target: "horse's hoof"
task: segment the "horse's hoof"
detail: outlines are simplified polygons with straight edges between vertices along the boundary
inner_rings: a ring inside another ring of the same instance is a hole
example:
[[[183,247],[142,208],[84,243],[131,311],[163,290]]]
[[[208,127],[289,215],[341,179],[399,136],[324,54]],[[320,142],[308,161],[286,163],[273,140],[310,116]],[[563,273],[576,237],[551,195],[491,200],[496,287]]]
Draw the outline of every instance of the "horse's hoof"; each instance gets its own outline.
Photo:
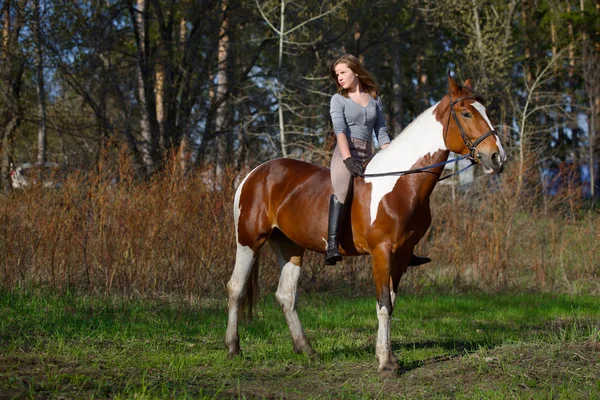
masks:
[[[379,366],[378,371],[379,374],[382,379],[392,377],[394,377],[398,375],[399,364],[395,363],[390,361],[384,364]]]
[[[308,344],[302,347],[299,347],[294,344],[294,351],[297,355],[298,354],[304,353],[305,354],[311,358],[313,358],[318,355],[316,351]]]
[[[308,357],[312,358],[316,358],[318,355],[318,353],[309,345],[305,347],[304,352]]]
[[[233,359],[237,357],[240,353],[240,351],[238,350],[230,350],[228,354],[228,358],[231,359]]]
[[[240,354],[240,348],[238,343],[231,345],[226,345],[229,351],[228,352],[228,357],[229,359],[233,359],[234,358]]]

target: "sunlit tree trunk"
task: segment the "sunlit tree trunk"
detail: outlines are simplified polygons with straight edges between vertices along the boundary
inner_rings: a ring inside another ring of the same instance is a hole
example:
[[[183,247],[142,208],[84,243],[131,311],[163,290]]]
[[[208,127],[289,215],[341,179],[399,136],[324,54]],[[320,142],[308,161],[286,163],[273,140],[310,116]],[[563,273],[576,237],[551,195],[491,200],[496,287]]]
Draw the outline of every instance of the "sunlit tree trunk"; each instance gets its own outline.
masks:
[[[15,5],[14,22],[11,18],[11,10],[13,3],[9,0],[5,0],[2,6],[2,12],[4,20],[2,35],[2,54],[0,66],[0,76],[2,88],[0,92],[0,129],[1,175],[0,182],[5,193],[9,192],[12,188],[9,174],[15,134],[22,118],[21,112],[20,95],[25,60],[20,55],[19,35],[24,25],[26,0],[17,1]]]
[[[477,0],[472,0],[472,17],[474,25],[475,40],[477,52],[481,58],[485,57],[486,52],[484,48],[482,33],[481,23],[479,13],[479,5]],[[478,74],[477,80],[484,85],[488,85],[488,80],[486,74],[486,67],[484,63],[479,63]]]
[[[178,157],[181,169],[185,173],[188,169],[190,164],[191,152],[189,146],[190,135],[189,134],[189,130],[182,127],[183,133],[182,131],[179,143]],[[179,25],[179,50],[183,55],[185,46],[187,34],[186,22],[185,18],[182,18]]]
[[[165,130],[165,121],[166,115],[164,105],[165,107],[165,68],[161,63],[157,63],[156,66],[155,78],[156,116],[159,129],[159,147],[163,152],[167,147],[167,133]]]
[[[226,116],[227,116],[229,101],[224,99],[228,94],[228,78],[229,51],[230,47],[229,42],[229,19],[228,0],[223,0],[222,5],[222,20],[220,28],[218,55],[217,53],[218,69],[216,80],[216,87],[215,96],[216,100],[219,104],[217,109],[215,119],[216,141],[216,155],[215,159],[217,176],[221,176],[228,159],[228,138],[230,134],[227,130]]]
[[[45,163],[47,159],[47,140],[46,117],[46,102],[43,57],[43,47],[41,29],[41,22],[39,6],[39,0],[34,0],[32,5],[34,14],[33,21],[35,34],[36,52],[37,74],[38,108],[39,113],[38,130],[38,148],[37,161],[40,163]]]
[[[574,32],[573,23],[569,18],[567,21],[568,39],[569,39],[568,50],[568,54],[569,64],[568,75],[571,80],[574,76],[575,66],[575,39]],[[569,0],[566,3],[566,13],[569,14],[571,13],[571,6]]]
[[[138,55],[137,66],[137,91],[140,108],[140,130],[142,140],[141,147],[142,160],[146,168],[146,173],[151,174],[157,169],[159,137],[158,123],[156,117],[156,105],[154,89],[154,77],[152,73],[152,64],[149,55],[149,35],[148,16],[149,12],[146,0],[137,0],[137,10],[130,6],[130,10],[136,38]]]
[[[281,71],[283,60],[283,49],[285,26],[285,14],[286,0],[280,0],[280,22],[279,33],[280,31],[279,40],[278,60],[277,81],[277,91],[278,109],[278,113],[280,136],[280,144],[283,158],[288,156],[285,135],[285,127],[283,111],[283,87],[281,79]]]

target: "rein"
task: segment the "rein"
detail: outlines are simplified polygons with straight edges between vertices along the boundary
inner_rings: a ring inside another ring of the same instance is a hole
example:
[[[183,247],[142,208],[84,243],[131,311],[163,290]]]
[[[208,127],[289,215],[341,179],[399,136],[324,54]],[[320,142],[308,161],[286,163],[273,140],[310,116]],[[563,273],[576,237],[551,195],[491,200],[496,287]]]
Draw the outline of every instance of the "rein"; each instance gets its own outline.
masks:
[[[423,167],[409,170],[388,172],[380,173],[364,174],[361,176],[365,178],[372,177],[377,177],[399,175],[406,175],[414,173],[423,172],[429,169],[435,168],[440,166],[459,161],[463,159],[467,159],[470,157],[461,155],[458,157],[453,159]],[[476,164],[472,160],[471,164],[461,170],[438,179],[438,181],[444,180],[465,170]]]
[[[438,163],[424,167],[409,170],[368,174],[364,174],[363,177],[377,177],[397,175],[404,175],[421,172],[450,163],[459,161],[463,159],[469,159],[472,163],[458,171],[438,179],[439,182],[460,173],[478,163],[476,152],[476,147],[484,140],[488,137],[496,134],[495,130],[490,130],[478,138],[473,142],[469,139],[454,110],[454,105],[461,101],[470,99],[477,100],[474,96],[462,97],[453,101],[450,94],[450,113],[458,127],[464,143],[470,151],[467,155],[461,155],[457,158]],[[450,117],[449,115],[444,138],[447,134],[450,121]]]

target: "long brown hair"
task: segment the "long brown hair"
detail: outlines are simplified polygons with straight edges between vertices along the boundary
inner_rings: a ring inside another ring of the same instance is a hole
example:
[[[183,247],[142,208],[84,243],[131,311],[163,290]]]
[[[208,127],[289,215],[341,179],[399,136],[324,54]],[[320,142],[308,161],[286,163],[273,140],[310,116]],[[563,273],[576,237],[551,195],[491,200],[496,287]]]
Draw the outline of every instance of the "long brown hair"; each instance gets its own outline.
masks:
[[[330,70],[330,76],[335,83],[337,88],[337,92],[348,99],[348,91],[342,87],[339,83],[336,75],[335,68],[338,64],[344,63],[356,74],[359,79],[362,89],[367,92],[373,99],[377,98],[380,93],[380,89],[372,76],[362,64],[358,58],[350,54],[345,54],[332,63]]]

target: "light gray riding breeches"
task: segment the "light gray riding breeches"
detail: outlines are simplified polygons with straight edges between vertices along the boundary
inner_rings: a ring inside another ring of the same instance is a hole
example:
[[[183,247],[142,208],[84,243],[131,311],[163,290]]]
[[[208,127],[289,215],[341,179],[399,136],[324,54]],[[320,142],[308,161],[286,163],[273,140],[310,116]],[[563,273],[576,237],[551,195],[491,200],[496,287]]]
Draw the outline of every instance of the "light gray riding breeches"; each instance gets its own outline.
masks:
[[[332,158],[330,168],[330,174],[335,196],[341,203],[345,203],[352,178],[350,173],[344,164],[342,155],[338,145],[336,144]],[[373,155],[372,142],[354,138],[348,138],[351,155],[362,162]]]

